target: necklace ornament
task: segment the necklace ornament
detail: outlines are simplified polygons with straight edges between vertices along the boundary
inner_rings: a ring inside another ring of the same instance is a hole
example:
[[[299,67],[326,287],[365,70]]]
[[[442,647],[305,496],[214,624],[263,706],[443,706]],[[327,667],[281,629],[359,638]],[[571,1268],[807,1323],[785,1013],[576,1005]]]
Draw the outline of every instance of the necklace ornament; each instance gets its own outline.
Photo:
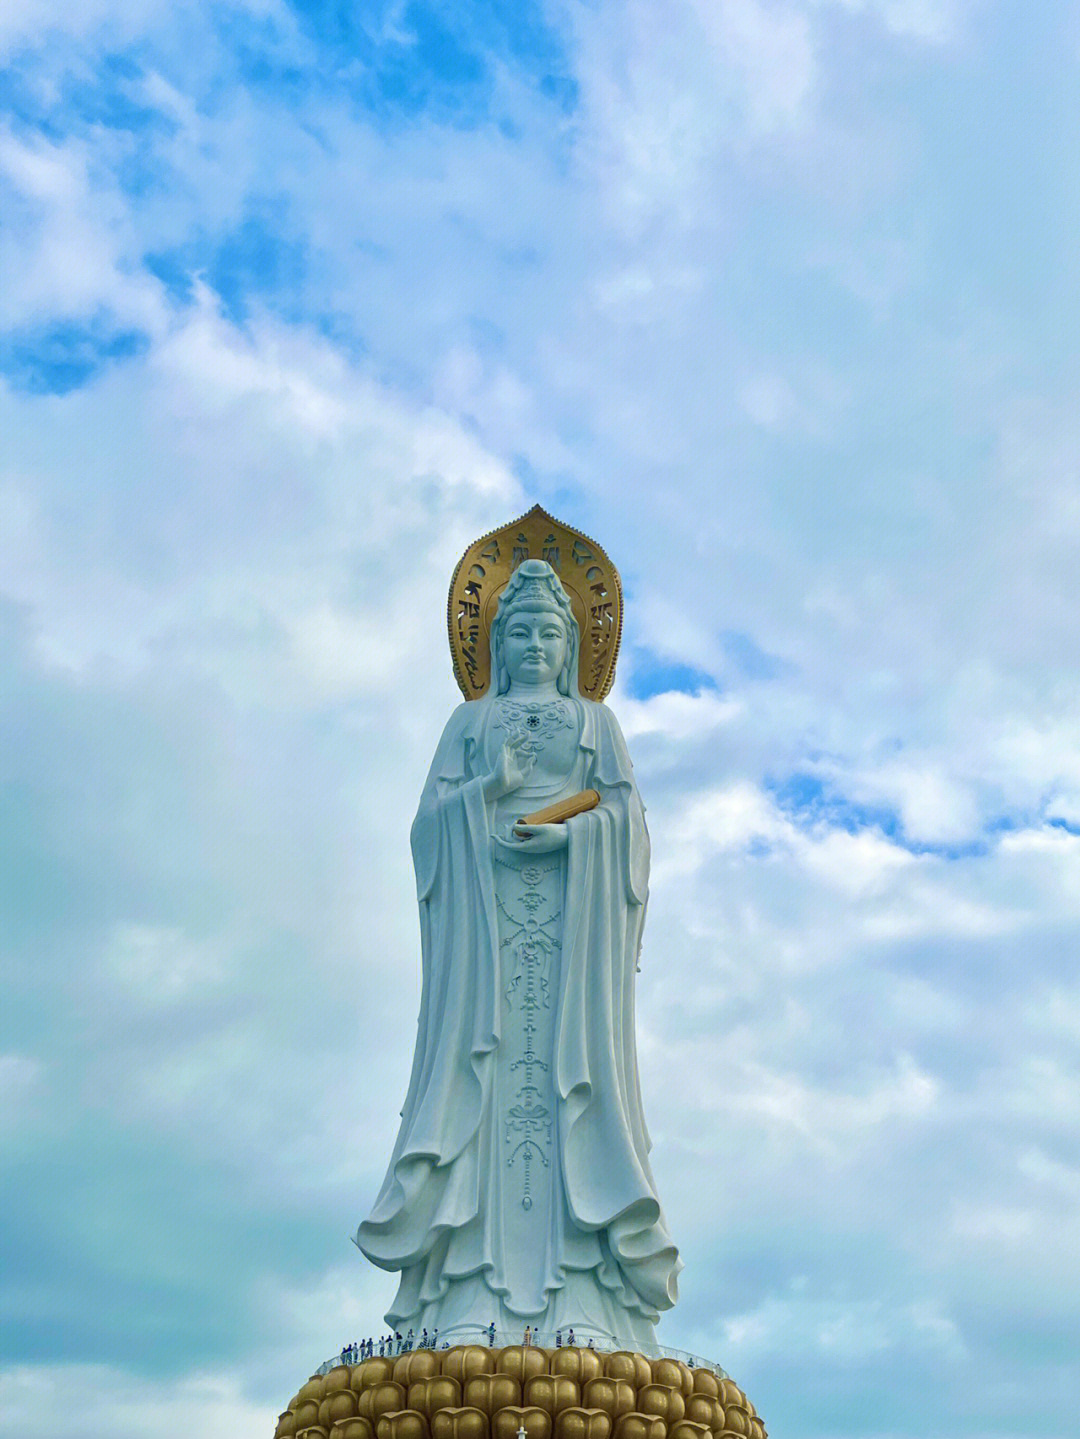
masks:
[[[534,755],[542,752],[550,738],[560,731],[574,729],[574,719],[569,703],[564,700],[543,702],[502,699],[496,702],[495,721],[511,737],[525,740],[523,747],[526,752]]]

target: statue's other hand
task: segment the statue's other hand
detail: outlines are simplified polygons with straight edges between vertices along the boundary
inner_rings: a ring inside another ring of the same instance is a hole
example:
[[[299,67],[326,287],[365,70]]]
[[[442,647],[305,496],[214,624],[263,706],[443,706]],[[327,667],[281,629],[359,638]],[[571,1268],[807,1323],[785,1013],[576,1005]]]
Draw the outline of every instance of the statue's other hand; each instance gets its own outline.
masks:
[[[520,852],[524,851],[532,854],[553,852],[565,848],[568,842],[568,832],[564,824],[514,825],[511,838],[506,847]]]

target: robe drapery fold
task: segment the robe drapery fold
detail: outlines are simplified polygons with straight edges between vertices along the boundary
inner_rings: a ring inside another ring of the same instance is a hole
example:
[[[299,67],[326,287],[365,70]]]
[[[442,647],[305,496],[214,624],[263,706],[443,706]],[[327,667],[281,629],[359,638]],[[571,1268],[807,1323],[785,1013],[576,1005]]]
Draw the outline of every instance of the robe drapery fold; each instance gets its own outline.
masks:
[[[559,1188],[553,1236],[539,1257],[542,1301],[512,1292],[502,1251],[504,1226],[492,1207],[504,1189],[492,1181],[500,1156],[495,1082],[506,976],[503,972],[492,851],[494,806],[484,800],[485,738],[494,702],[489,697],[459,706],[445,726],[411,832],[422,930],[423,984],[415,1057],[399,1133],[383,1189],[355,1241],[373,1263],[401,1273],[400,1289],[387,1320],[398,1329],[448,1318],[486,1325],[494,1296],[502,1313],[611,1331],[611,1338],[638,1343],[662,1310],[675,1303],[679,1259],[666,1228],[648,1161],[649,1141],[642,1110],[635,1043],[634,983],[647,895],[649,848],[644,813],[623,738],[614,718],[604,705],[575,698],[584,784],[602,794],[600,806],[569,821],[555,1011],[552,1067]]]

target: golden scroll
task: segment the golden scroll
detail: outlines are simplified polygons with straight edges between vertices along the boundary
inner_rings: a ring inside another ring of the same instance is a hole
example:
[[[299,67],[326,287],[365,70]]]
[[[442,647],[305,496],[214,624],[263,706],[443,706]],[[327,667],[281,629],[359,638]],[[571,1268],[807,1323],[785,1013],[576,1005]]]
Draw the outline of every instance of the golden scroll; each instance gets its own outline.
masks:
[[[587,812],[599,805],[601,797],[598,792],[592,789],[587,789],[535,812],[517,821],[515,827],[549,824],[559,824],[579,814]]]

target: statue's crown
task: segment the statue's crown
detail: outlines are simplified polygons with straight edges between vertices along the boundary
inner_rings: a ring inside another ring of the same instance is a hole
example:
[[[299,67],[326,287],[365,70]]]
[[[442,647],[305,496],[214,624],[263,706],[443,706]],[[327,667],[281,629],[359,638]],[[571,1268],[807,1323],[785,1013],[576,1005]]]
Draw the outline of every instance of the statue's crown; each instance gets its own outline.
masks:
[[[555,601],[551,585],[540,578],[527,578],[516,591],[511,602],[513,607],[539,601],[551,604]]]

